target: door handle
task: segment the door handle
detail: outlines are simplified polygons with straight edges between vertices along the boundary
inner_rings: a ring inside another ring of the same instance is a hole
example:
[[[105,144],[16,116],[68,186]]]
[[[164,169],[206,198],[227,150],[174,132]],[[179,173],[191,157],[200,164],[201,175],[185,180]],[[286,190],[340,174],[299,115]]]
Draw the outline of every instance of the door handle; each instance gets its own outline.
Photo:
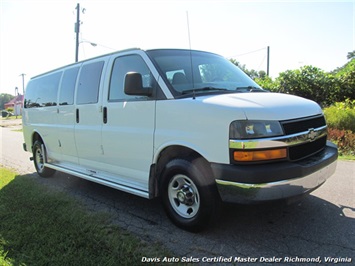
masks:
[[[103,110],[103,123],[106,124],[107,122],[107,107],[104,107]]]
[[[76,112],[76,123],[79,123],[79,110],[77,107]]]

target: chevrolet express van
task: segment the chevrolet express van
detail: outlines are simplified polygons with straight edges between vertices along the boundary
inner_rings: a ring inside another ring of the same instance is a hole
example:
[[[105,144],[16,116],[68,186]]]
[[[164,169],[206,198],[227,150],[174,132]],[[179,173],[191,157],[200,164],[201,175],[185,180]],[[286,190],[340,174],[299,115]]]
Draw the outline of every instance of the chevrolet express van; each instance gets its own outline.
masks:
[[[160,196],[168,217],[179,227],[193,231],[203,229],[216,215],[220,201],[243,203],[252,203],[290,198],[310,192],[322,185],[336,170],[337,147],[327,141],[327,125],[321,109],[315,102],[295,96],[265,91],[233,64],[219,55],[201,51],[168,49],[150,50],[130,49],[109,54],[69,65],[32,78],[28,84],[25,97],[23,119],[24,149],[32,153],[35,167],[41,177],[51,176],[57,170],[149,199]]]

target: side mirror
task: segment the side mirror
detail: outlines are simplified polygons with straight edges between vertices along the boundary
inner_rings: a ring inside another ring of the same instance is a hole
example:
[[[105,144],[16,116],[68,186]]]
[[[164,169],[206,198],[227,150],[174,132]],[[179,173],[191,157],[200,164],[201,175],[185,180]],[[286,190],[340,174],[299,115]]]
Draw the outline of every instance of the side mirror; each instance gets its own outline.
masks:
[[[124,90],[125,94],[130,95],[149,96],[153,95],[152,94],[152,88],[150,87],[143,87],[142,75],[140,73],[132,72],[128,72],[125,77],[124,86]]]

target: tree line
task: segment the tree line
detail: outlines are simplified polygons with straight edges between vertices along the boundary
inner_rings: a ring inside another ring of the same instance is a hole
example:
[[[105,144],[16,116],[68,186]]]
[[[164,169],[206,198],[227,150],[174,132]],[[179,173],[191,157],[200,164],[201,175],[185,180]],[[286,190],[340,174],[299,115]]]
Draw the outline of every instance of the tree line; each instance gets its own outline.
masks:
[[[12,100],[15,96],[14,96],[10,94],[5,93],[1,93],[0,96],[0,110],[3,110],[4,109],[4,105],[8,102]]]
[[[288,70],[280,73],[278,77],[274,79],[268,77],[264,71],[248,70],[245,65],[241,65],[237,60],[231,59],[230,61],[239,67],[262,87],[273,92],[277,92],[293,94],[299,96],[315,101],[323,107],[328,106],[336,102],[342,102],[346,100],[355,100],[355,51],[348,53],[348,61],[345,65],[330,72],[326,72],[319,68],[310,65],[301,67],[300,69],[292,70]]]

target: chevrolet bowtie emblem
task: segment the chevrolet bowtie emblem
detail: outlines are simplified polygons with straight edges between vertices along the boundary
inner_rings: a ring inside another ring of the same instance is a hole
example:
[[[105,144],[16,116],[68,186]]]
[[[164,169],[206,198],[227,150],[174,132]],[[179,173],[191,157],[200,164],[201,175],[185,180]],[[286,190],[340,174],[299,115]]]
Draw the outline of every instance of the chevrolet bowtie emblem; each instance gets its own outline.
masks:
[[[308,128],[308,132],[307,139],[310,141],[312,141],[317,137],[318,133],[316,131],[315,132],[313,128],[309,129]]]

